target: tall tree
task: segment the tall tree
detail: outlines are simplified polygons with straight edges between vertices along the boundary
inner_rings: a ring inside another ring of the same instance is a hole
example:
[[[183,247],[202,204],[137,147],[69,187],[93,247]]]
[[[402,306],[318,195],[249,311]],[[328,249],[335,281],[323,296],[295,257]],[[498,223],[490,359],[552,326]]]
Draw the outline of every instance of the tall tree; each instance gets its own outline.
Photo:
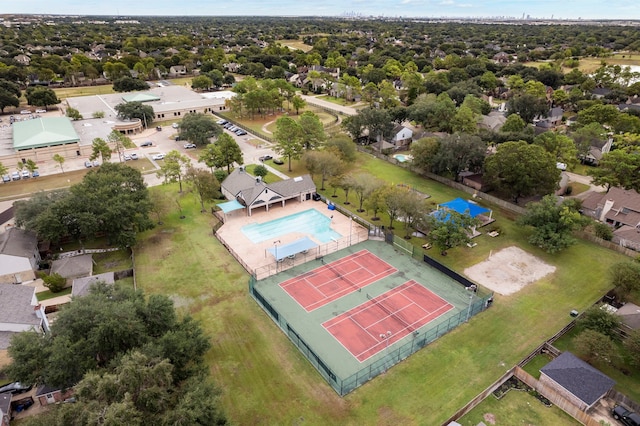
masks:
[[[304,149],[303,131],[300,125],[295,121],[289,117],[281,117],[276,122],[276,129],[274,133],[274,137],[277,143],[274,149],[277,153],[288,158],[288,171],[292,172],[291,164],[291,160],[300,158]]]
[[[126,102],[114,106],[119,118],[127,120],[134,119],[140,119],[146,129],[153,123],[155,115],[154,112],[153,107],[149,105],[145,105],[141,102]]]
[[[485,177],[489,185],[498,190],[510,195],[517,204],[519,197],[535,195],[546,195],[554,192],[560,179],[560,171],[556,166],[556,159],[539,145],[530,145],[523,141],[517,142],[507,142],[498,146],[496,153],[487,157],[485,161]]]
[[[65,161],[65,158],[59,154],[54,154],[53,159],[58,164],[63,174],[64,172],[63,165]]]
[[[302,160],[309,173],[313,176],[321,176],[321,186],[320,190],[325,190],[325,185],[326,181],[343,173],[345,169],[345,163],[331,151],[327,150],[320,151],[308,151],[302,156]]]
[[[201,205],[201,211],[205,212],[205,202],[209,202],[220,197],[221,194],[219,189],[220,185],[214,174],[201,169],[197,169],[194,167],[189,167],[186,174],[186,178],[193,189],[193,191],[196,195]]]
[[[432,166],[437,153],[440,147],[440,139],[435,137],[424,137],[412,143],[411,148],[411,154],[413,157],[412,166],[424,171],[429,172],[432,170]]]
[[[484,161],[486,153],[486,144],[478,136],[466,134],[456,134],[452,135],[448,135],[441,139],[438,149],[434,155],[431,165],[432,171],[437,174],[448,174],[457,181],[459,178],[459,173],[465,170],[476,171],[480,170]]]
[[[231,166],[235,163],[240,165],[244,164],[243,155],[242,150],[234,139],[229,135],[223,132],[219,137],[215,144],[217,151],[217,167],[226,167],[228,175],[231,171]]]
[[[187,113],[180,124],[180,134],[181,138],[202,147],[210,143],[210,138],[216,138],[223,134],[221,126],[215,122],[212,116],[199,113]]]
[[[603,155],[596,168],[588,170],[588,174],[593,178],[592,183],[596,185],[604,185],[608,192],[611,187],[616,186],[624,187],[626,189],[633,189],[640,192],[640,154],[635,147],[625,147],[627,148],[617,149]]]
[[[172,150],[165,156],[163,164],[157,172],[156,175],[164,179],[164,183],[175,182],[179,182],[179,191],[181,194],[183,190],[182,186],[182,182],[188,168],[191,164],[191,160],[185,155],[180,154],[177,150]]]
[[[310,111],[306,111],[299,117],[299,122],[302,132],[302,142],[306,150],[314,149],[321,145],[326,139],[323,125],[316,114]]]
[[[527,225],[532,226],[534,230],[529,238],[529,242],[533,245],[541,248],[550,253],[554,253],[562,250],[572,245],[575,241],[571,234],[574,230],[583,226],[584,222],[573,200],[565,200],[561,204],[555,195],[545,195],[540,202],[534,202],[527,204],[527,209],[526,213],[518,218],[517,223],[520,225]]]
[[[553,155],[557,162],[561,162],[567,164],[571,170],[577,163],[577,150],[574,142],[572,139],[565,135],[554,132],[544,132],[534,138],[534,143],[544,148],[545,150]]]
[[[34,87],[30,87],[26,90],[25,94],[27,101],[29,105],[45,107],[43,108],[48,109],[48,106],[55,105],[59,103],[60,101],[57,97],[56,93],[51,89],[47,87],[39,86]]]
[[[429,215],[426,219],[427,227],[429,230],[428,237],[440,250],[442,255],[446,255],[447,250],[470,242],[470,228],[478,225],[479,221],[477,218],[473,218],[467,214],[461,214],[455,211],[443,210],[439,210],[435,215]]]
[[[102,162],[111,158],[111,149],[105,140],[99,138],[95,138],[92,142],[92,153],[89,157],[91,161],[96,160],[99,156],[102,160]]]

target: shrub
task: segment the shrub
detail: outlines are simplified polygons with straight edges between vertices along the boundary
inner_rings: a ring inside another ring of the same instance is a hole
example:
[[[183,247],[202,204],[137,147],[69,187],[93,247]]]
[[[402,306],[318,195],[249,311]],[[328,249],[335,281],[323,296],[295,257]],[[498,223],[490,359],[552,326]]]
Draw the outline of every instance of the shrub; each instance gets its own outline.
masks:
[[[565,195],[568,196],[572,194],[573,188],[571,185],[568,185],[565,189]]]
[[[613,236],[613,232],[611,228],[607,225],[603,223],[599,222],[596,222],[594,226],[594,230],[596,237],[600,238],[607,241],[611,241]]]
[[[55,272],[54,274],[43,277],[44,286],[48,288],[52,293],[56,293],[61,291],[65,288],[66,284],[66,279],[59,274]]]
[[[96,119],[104,118],[105,116],[105,112],[103,111],[94,111],[92,115],[93,118],[98,118]]]

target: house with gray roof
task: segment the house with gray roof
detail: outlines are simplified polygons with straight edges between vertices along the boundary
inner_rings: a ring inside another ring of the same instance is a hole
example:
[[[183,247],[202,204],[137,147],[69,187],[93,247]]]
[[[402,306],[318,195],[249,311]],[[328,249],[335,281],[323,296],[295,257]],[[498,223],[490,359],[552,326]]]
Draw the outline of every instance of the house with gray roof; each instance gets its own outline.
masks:
[[[72,289],[72,297],[81,297],[89,294],[90,288],[95,284],[99,283],[103,283],[109,285],[113,285],[115,281],[114,272],[105,273],[94,275],[87,277],[78,278],[73,280]]]
[[[41,261],[38,249],[38,242],[35,233],[11,226],[6,232],[0,234],[0,283],[9,284],[15,284],[27,281],[31,281],[35,279],[35,272],[38,268],[38,262]]]
[[[634,190],[628,190],[617,187],[613,187],[606,193],[592,193],[583,201],[582,208],[582,213],[608,225],[614,228],[612,242],[634,250],[640,251],[640,195]]]
[[[56,273],[67,279],[67,287],[72,283],[74,279],[91,276],[93,272],[93,260],[91,254],[83,254],[76,256],[66,257],[53,261],[51,267],[51,275]]]
[[[235,200],[247,208],[247,213],[250,217],[253,209],[263,207],[268,211],[271,204],[278,203],[284,207],[287,200],[296,200],[300,202],[311,200],[313,195],[316,191],[316,187],[313,181],[309,175],[305,175],[268,184],[263,181],[260,177],[255,177],[246,172],[245,167],[239,167],[232,172],[221,184],[221,189],[224,196],[229,200]]]
[[[620,317],[621,320],[624,327],[628,328],[630,330],[635,330],[640,329],[640,306],[636,305],[633,303],[628,302],[616,310],[615,314]]]
[[[540,383],[545,385],[557,392],[570,401],[582,411],[586,411],[595,405],[600,399],[604,397],[615,384],[616,382],[598,370],[569,352],[564,352],[541,369]]]
[[[30,286],[10,284],[0,284],[0,349],[6,349],[9,345],[10,338],[15,333],[33,330],[41,333],[49,330],[49,325],[43,307],[39,305],[36,297],[35,288]]]

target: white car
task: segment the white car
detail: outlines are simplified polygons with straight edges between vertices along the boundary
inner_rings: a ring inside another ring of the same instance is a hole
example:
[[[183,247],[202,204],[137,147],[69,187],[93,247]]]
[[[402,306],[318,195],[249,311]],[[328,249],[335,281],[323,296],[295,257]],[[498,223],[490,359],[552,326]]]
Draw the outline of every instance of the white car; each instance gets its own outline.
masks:
[[[176,129],[179,128],[179,124],[177,123],[173,123],[172,126],[172,128]]]
[[[37,109],[36,108],[35,113],[39,114],[44,113],[48,112],[47,111],[46,109]]]
[[[186,143],[185,145],[184,143],[184,148],[187,149],[193,149],[197,148],[196,144],[190,143]]]
[[[165,158],[166,154],[164,153],[158,153],[156,154],[155,154],[151,157],[153,161],[154,160],[163,160]]]
[[[127,161],[132,160],[132,158],[130,154],[126,154],[125,152],[124,156],[124,160]]]

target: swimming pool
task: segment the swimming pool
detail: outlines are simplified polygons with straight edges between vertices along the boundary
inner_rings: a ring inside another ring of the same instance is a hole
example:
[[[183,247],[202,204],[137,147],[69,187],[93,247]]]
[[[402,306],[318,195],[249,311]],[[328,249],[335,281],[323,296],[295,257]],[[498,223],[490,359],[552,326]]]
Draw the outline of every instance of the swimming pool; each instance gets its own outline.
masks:
[[[246,225],[241,228],[243,234],[255,244],[281,236],[290,233],[298,232],[310,235],[321,243],[325,243],[329,242],[333,239],[338,239],[343,236],[331,229],[330,225],[331,219],[314,209],[310,209],[305,211],[297,213],[267,222],[259,224],[257,223]]]
[[[392,156],[399,162],[405,162],[410,161],[414,158],[413,157],[412,155],[396,154]]]

